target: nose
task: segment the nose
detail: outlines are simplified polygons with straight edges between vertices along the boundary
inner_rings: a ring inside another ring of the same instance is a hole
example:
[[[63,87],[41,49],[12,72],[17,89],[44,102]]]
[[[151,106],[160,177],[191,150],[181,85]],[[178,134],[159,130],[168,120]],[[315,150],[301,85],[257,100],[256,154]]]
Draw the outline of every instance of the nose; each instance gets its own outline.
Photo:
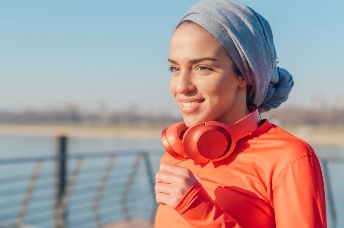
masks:
[[[195,84],[194,84],[192,79],[192,75],[191,73],[186,71],[182,71],[178,77],[177,76],[176,88],[176,92],[179,94],[184,94],[195,90],[196,88]]]

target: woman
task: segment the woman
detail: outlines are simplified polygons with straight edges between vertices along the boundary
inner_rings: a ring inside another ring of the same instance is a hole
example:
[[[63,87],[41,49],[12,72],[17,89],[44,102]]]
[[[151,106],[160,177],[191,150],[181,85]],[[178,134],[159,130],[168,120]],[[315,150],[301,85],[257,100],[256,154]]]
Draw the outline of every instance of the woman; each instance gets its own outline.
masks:
[[[171,126],[163,132],[163,140],[167,153],[162,157],[160,169],[156,175],[156,199],[159,204],[154,227],[303,227],[326,227],[326,214],[323,181],[319,162],[312,148],[306,143],[265,120],[260,120],[256,108],[261,112],[277,107],[286,100],[293,85],[293,79],[288,72],[276,66],[276,55],[271,30],[267,21],[251,9],[238,2],[230,0],[204,0],[193,5],[179,23],[171,38],[169,62],[171,73],[170,90],[183,116],[184,123]],[[211,127],[210,131],[201,129],[206,126]],[[223,141],[226,146],[225,154],[222,147]]]

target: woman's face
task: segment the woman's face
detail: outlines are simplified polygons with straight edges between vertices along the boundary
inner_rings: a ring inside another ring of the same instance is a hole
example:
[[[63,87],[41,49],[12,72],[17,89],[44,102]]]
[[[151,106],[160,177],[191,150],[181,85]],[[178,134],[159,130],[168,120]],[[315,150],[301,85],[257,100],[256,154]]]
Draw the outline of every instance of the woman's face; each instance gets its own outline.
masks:
[[[241,76],[237,76],[233,69],[233,62],[222,45],[208,32],[196,24],[192,23],[185,23],[178,27],[171,38],[170,49],[170,55],[168,61],[172,74],[170,82],[170,91],[174,97],[177,104],[182,113],[185,124],[189,127],[203,121],[217,121],[229,124],[234,123],[248,114],[246,103],[246,82]]]

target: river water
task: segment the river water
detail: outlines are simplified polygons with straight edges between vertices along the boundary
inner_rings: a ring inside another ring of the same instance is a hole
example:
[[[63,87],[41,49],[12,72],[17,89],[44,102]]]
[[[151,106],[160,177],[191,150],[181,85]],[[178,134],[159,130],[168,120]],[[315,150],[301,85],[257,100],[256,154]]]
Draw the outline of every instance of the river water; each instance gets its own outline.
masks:
[[[94,199],[109,159],[86,159],[83,165],[68,202],[68,221],[69,227],[95,227]],[[151,155],[150,160],[154,174],[157,170],[160,157],[164,150],[159,138],[149,138],[73,137],[68,140],[68,154],[75,154],[123,151],[148,151]],[[34,169],[34,163],[20,164],[13,165],[9,164],[0,166],[0,213],[0,228],[3,227],[1,221],[13,222],[20,212],[20,206],[23,202],[29,179]],[[134,166],[135,157],[117,157],[111,173],[111,178],[108,182],[99,201],[98,209],[100,221],[104,224],[126,218],[122,204],[124,187],[119,187],[128,185],[128,177]],[[42,165],[40,177],[36,185],[24,216],[23,223],[32,225],[32,227],[52,227],[53,189],[54,183],[51,178],[54,168],[53,162],[47,162]],[[333,201],[334,207],[328,206],[328,212],[332,208],[337,221],[337,227],[344,227],[344,163],[335,161],[344,158],[344,147],[336,147],[312,145],[320,158],[338,158],[328,164],[329,183],[332,191],[330,196],[327,188],[328,199]],[[0,135],[0,159],[46,156],[54,155],[56,139],[49,136],[32,136]],[[154,208],[154,196],[151,191],[145,165],[141,162],[127,197],[127,206],[130,216],[149,219]],[[76,168],[76,159],[68,164],[69,175]],[[329,213],[328,220],[329,228],[334,223]]]

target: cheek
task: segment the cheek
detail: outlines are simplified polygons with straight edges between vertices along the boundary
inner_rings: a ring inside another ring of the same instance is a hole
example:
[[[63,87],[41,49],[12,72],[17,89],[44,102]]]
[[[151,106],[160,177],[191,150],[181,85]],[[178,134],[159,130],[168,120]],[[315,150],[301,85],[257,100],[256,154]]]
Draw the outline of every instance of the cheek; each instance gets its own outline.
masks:
[[[174,78],[171,78],[169,84],[169,89],[171,94],[174,95],[175,95],[175,83],[173,79]]]
[[[225,81],[223,80],[214,80],[203,84],[204,91],[210,96],[219,99],[217,98],[221,98],[223,95],[224,97],[227,92],[228,94],[228,86],[227,86]]]
[[[208,103],[208,108],[212,109],[219,105],[220,105],[222,99],[223,100],[224,98],[223,89],[219,83],[213,81],[202,85],[202,89],[199,90],[203,92],[201,92],[204,97],[208,100],[207,105]]]
[[[213,104],[218,103],[216,104],[223,105],[227,105],[228,103],[231,99],[234,99],[236,91],[236,86],[232,83],[234,82],[231,83],[227,80],[219,80],[218,82],[211,87],[211,93],[209,89],[209,94],[212,98],[211,99]]]

